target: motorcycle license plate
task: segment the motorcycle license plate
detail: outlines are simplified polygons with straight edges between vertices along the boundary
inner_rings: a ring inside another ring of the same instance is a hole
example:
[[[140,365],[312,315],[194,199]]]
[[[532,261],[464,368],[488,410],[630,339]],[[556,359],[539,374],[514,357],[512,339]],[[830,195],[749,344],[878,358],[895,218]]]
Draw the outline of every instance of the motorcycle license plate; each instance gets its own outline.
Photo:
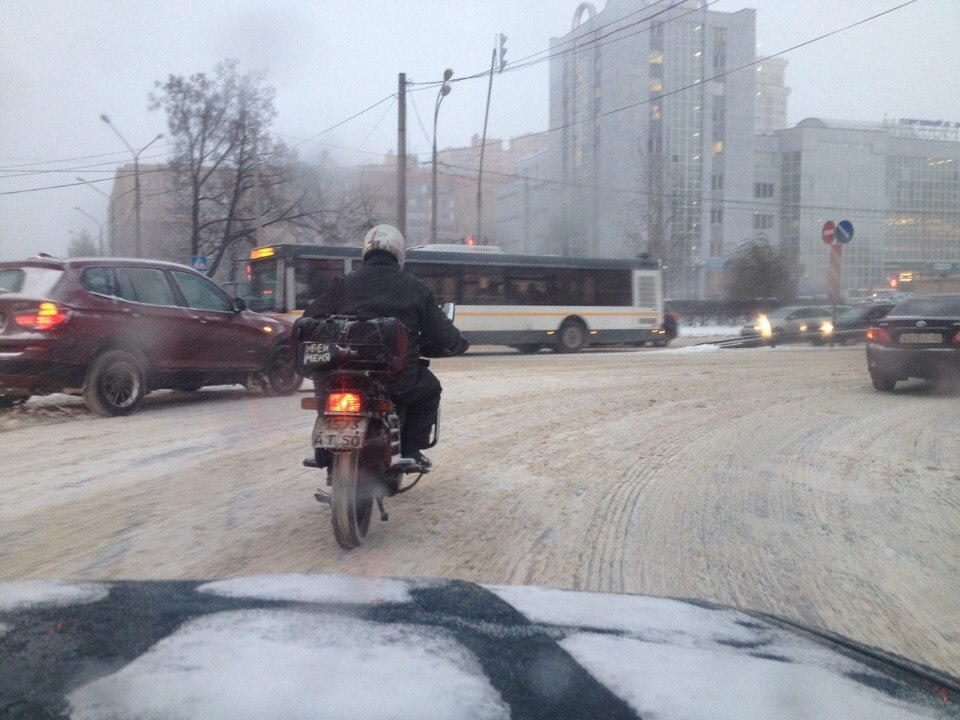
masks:
[[[303,357],[302,361],[304,365],[322,364],[326,364],[331,361],[333,354],[334,346],[328,343],[306,342],[303,345]]]
[[[352,416],[321,416],[317,419],[313,432],[313,444],[315,448],[321,448],[333,450],[344,450],[361,449],[369,418]]]

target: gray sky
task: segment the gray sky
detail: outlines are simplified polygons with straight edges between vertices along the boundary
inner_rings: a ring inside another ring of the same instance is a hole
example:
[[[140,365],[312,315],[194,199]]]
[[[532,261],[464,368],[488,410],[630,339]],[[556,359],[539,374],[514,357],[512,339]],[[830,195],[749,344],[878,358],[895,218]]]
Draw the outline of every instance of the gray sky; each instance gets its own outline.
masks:
[[[130,154],[98,116],[104,111],[135,147],[166,130],[163,114],[146,109],[153,82],[172,73],[210,72],[219,60],[235,56],[243,69],[263,69],[277,90],[278,130],[290,143],[318,133],[395,91],[398,71],[420,81],[438,78],[446,66],[463,76],[487,68],[496,33],[506,33],[509,61],[546,49],[550,38],[568,32],[578,0],[291,0],[275,4],[245,0],[0,0],[0,192],[75,182],[75,177],[107,178]],[[867,120],[902,117],[960,120],[960,0],[921,0],[899,11],[788,55],[789,123],[811,116]],[[106,201],[87,186],[0,196],[0,259],[20,258],[41,251],[64,253],[71,232],[86,227],[95,237],[100,229],[74,209],[76,205],[102,221],[106,219]],[[757,8],[760,54],[771,54],[903,2],[900,0],[720,0],[710,8],[724,11]],[[547,128],[547,63],[495,78],[489,135],[506,137]],[[383,118],[386,104],[319,138],[325,143],[363,151],[331,149],[342,163],[369,161],[395,145],[395,108]],[[482,129],[485,80],[458,84],[443,106],[439,134],[441,146],[465,144]],[[430,146],[409,107],[411,150],[426,152]],[[428,130],[434,93],[422,91],[414,96]],[[299,148],[307,159],[327,146],[313,141]],[[45,162],[116,152],[113,156],[57,163]],[[164,141],[147,151],[144,157],[162,155]],[[12,173],[9,166],[31,164],[17,169],[35,174]],[[109,182],[97,185],[109,193]]]

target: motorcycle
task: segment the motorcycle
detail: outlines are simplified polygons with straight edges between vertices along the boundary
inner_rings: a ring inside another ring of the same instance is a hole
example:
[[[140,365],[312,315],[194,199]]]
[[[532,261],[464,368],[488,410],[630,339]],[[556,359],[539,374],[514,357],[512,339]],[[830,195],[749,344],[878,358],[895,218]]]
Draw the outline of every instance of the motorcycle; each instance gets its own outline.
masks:
[[[339,545],[346,549],[358,547],[366,540],[376,503],[381,521],[389,520],[383,500],[410,491],[430,469],[401,456],[402,411],[394,405],[389,390],[391,383],[400,376],[406,356],[407,338],[404,326],[392,317],[366,320],[345,316],[331,316],[326,318],[301,318],[295,323],[292,347],[298,372],[314,382],[312,397],[302,398],[301,408],[318,412],[312,434],[314,457],[304,460],[304,466],[327,469],[326,488],[318,488],[313,496],[318,502],[329,505],[334,535]],[[439,439],[439,414],[428,447],[434,447]],[[443,308],[451,321],[455,310],[451,304]],[[404,476],[417,474],[413,482],[402,486]],[[429,365],[429,360],[420,357],[420,362]]]

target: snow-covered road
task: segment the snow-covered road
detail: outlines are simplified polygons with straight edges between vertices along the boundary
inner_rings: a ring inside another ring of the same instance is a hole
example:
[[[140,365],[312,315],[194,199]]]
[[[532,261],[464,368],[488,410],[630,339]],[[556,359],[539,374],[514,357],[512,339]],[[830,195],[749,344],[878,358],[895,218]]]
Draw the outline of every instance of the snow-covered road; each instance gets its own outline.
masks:
[[[220,578],[263,573],[320,572],[391,576],[442,576],[485,582],[701,598],[771,613],[836,632],[960,675],[960,403],[957,393],[915,383],[884,395],[871,390],[861,349],[799,347],[707,352],[594,352],[573,356],[486,353],[434,363],[445,385],[443,442],[432,454],[436,469],[414,492],[389,502],[390,522],[375,522],[366,546],[349,553],[333,541],[327,509],[311,499],[321,474],[302,467],[313,419],[296,398],[262,399],[231,388],[151,396],[142,411],[130,418],[95,420],[72,401],[40,403],[0,414],[0,578]]]

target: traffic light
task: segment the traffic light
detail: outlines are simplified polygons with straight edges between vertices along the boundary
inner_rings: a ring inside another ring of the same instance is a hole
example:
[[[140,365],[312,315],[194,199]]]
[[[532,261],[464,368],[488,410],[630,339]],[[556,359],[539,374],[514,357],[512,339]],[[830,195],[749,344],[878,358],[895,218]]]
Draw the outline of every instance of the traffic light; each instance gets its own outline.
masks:
[[[501,33],[498,37],[499,63],[499,72],[502,73],[507,63],[505,59],[507,51],[506,44],[507,36]]]

